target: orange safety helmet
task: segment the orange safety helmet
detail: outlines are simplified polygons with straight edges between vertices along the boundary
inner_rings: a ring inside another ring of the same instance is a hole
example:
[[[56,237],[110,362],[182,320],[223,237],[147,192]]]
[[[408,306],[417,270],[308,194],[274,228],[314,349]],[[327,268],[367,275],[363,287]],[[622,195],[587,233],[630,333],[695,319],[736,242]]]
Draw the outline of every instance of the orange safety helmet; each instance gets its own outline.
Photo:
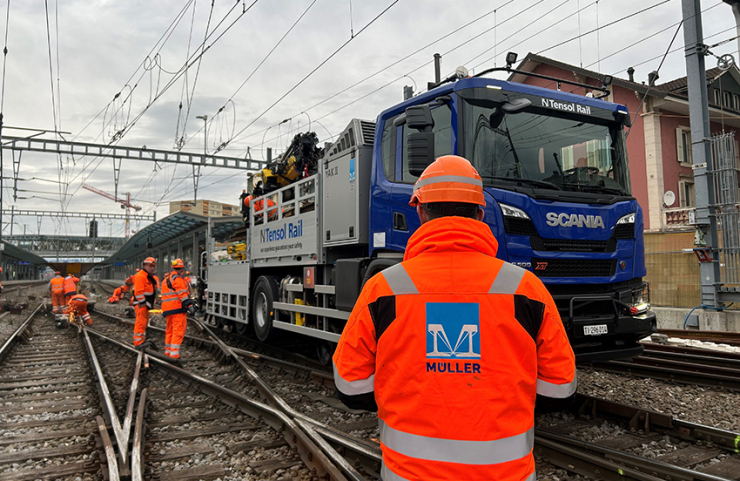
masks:
[[[152,257],[147,257],[143,262],[143,264],[150,264],[156,266],[156,259]]]
[[[182,260],[178,258],[173,261],[172,261],[171,265],[173,269],[177,269],[184,268],[184,264]]]
[[[61,272],[59,271],[55,271],[55,275],[61,275]]]
[[[424,203],[447,202],[456,202],[482,205],[486,206],[481,177],[476,170],[467,159],[454,155],[446,155],[439,158],[425,169],[415,184],[409,205],[414,206]]]
[[[251,195],[244,197],[243,203],[246,208],[249,208],[253,197]]]

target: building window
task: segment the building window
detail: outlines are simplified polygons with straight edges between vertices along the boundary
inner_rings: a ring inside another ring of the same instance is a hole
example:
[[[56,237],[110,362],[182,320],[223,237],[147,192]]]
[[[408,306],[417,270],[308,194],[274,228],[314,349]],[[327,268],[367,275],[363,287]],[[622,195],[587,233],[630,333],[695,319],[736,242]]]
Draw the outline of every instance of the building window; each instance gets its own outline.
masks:
[[[694,183],[693,180],[683,180],[679,182],[679,199],[681,207],[696,207]]]
[[[684,164],[692,164],[691,132],[689,127],[678,127],[676,130],[677,158],[678,162]]]
[[[732,106],[731,99],[731,94],[728,92],[723,92],[724,104],[725,107],[730,107]]]
[[[720,104],[721,106],[721,99],[720,94],[721,96],[719,89],[714,89],[714,103],[719,106]]]
[[[740,110],[740,95],[736,94],[733,94],[733,109],[738,110]]]

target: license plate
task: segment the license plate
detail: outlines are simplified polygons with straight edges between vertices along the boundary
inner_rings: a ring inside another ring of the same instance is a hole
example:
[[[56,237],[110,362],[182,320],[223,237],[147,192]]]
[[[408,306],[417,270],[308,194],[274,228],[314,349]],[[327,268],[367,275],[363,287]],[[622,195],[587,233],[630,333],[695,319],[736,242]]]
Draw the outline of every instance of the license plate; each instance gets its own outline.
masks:
[[[606,324],[599,325],[592,325],[584,326],[584,335],[596,336],[608,333],[608,329]]]

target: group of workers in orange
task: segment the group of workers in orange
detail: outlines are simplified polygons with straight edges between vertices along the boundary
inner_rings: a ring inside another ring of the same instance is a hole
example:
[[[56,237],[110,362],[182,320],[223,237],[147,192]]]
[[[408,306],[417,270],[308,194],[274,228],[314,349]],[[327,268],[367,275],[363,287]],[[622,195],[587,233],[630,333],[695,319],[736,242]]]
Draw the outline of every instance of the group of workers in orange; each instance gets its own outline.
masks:
[[[167,273],[161,285],[159,278],[155,275],[156,261],[153,257],[148,257],[143,262],[142,269],[133,276],[133,302],[136,312],[136,320],[133,335],[133,345],[139,349],[149,348],[156,349],[152,341],[146,339],[146,329],[148,325],[150,312],[155,306],[157,290],[161,288],[161,307],[167,323],[164,350],[164,354],[176,364],[183,366],[180,356],[180,349],[187,325],[187,312],[194,313],[194,304],[190,297],[190,282],[184,276],[184,262],[180,259],[176,259],[171,263],[172,271]]]
[[[86,325],[92,325],[92,321],[87,309],[88,303],[87,297],[77,291],[80,279],[70,273],[67,277],[62,277],[60,271],[55,271],[55,277],[50,280],[48,288],[51,295],[53,311],[54,314],[67,314],[71,311],[76,313]]]

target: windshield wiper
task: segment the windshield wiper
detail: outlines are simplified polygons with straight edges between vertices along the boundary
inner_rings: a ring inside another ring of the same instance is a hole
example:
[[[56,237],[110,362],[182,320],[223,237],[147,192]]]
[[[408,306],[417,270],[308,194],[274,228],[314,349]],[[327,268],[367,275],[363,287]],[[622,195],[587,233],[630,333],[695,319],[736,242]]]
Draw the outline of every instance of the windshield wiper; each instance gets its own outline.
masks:
[[[509,177],[491,176],[483,175],[482,178],[493,180],[500,180],[525,183],[529,184],[543,187],[556,190],[564,190],[557,185],[546,181],[544,181],[515,177]]]
[[[605,193],[609,193],[617,195],[628,195],[622,189],[613,188],[602,186],[586,184],[576,183],[563,183],[562,186],[572,187],[576,187],[580,190],[587,190],[590,192]]]

